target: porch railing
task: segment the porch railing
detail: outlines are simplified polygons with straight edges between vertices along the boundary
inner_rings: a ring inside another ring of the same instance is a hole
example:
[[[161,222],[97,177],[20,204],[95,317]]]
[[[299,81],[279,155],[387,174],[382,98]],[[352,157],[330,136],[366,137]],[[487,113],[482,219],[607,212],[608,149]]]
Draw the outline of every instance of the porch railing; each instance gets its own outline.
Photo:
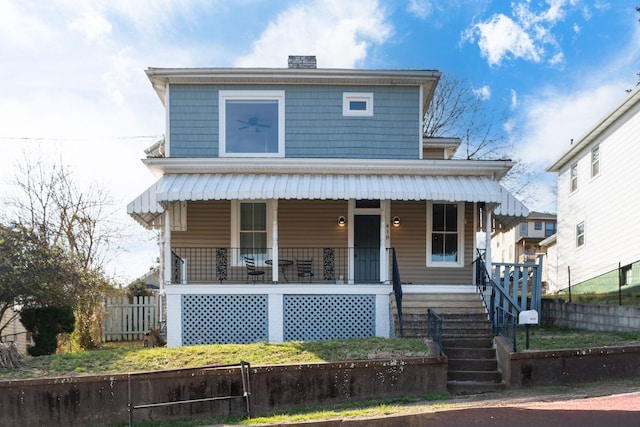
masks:
[[[375,283],[380,282],[380,248],[321,247],[278,247],[277,260],[274,259],[272,248],[245,250],[239,248],[217,247],[172,247],[171,272],[171,284],[224,283],[274,283],[273,262],[277,263],[278,275],[277,281],[281,283],[331,283],[336,284],[347,283],[349,279],[350,262],[355,263],[351,268],[361,278],[360,282]],[[244,257],[252,258],[255,268],[255,274],[249,274]],[[387,249],[386,265],[393,269],[392,249]],[[393,271],[389,271],[388,278],[393,278]]]
[[[541,283],[542,257],[539,264],[523,264],[495,263],[492,267],[492,274],[489,276],[484,257],[484,253],[479,251],[477,258],[474,262],[476,269],[476,285],[483,298],[484,303],[493,325],[494,334],[504,336],[513,342],[514,351],[516,351],[517,345],[515,330],[519,313],[525,310],[533,310],[540,311],[541,303]]]
[[[397,314],[399,325],[400,337],[404,337],[403,328],[403,323],[402,302],[403,294],[402,290],[400,274],[398,265],[397,260],[395,248],[392,248],[392,281],[395,300],[396,304]]]

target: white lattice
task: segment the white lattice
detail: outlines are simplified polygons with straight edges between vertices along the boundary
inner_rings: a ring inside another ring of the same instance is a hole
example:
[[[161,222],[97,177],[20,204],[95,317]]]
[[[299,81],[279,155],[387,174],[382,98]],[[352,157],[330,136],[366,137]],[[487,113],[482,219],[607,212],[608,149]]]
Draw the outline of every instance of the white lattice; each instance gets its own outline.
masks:
[[[308,341],[329,339],[367,337],[375,336],[375,296],[371,295],[284,295],[284,341]]]
[[[182,295],[182,345],[236,343],[249,343],[261,341],[268,341],[268,299],[266,295]]]

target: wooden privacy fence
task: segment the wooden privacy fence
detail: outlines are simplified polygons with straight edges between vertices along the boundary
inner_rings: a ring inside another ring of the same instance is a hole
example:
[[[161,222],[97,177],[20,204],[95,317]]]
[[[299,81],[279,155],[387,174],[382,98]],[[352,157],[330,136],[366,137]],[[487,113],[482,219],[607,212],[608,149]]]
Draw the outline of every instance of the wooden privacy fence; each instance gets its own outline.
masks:
[[[104,303],[103,326],[103,342],[114,341],[136,341],[143,340],[150,327],[157,327],[159,323],[158,319],[157,300],[155,296],[138,297],[134,297],[130,300],[127,296],[119,296],[115,297],[106,297]]]

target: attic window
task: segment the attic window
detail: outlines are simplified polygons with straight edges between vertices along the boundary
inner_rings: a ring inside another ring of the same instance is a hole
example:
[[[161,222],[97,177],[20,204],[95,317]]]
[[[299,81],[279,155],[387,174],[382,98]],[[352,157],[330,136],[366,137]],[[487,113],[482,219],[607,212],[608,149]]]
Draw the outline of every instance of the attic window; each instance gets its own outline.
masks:
[[[373,116],[373,93],[365,93],[343,92],[343,116]]]

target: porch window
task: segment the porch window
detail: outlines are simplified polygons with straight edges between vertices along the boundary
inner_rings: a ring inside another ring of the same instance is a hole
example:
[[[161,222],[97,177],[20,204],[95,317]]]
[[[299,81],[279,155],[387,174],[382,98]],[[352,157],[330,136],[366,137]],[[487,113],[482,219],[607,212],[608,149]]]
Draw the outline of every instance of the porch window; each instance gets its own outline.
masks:
[[[284,157],[284,91],[219,91],[219,156],[224,157]]]
[[[584,222],[580,222],[576,227],[576,247],[580,247],[584,245],[585,241],[585,226]]]
[[[463,265],[463,253],[464,203],[432,203],[428,205],[427,218],[428,222],[427,251],[427,266],[436,267],[459,267]]]
[[[240,242],[240,254],[263,258],[266,256],[267,240],[267,214],[266,203],[240,203],[240,228],[239,232]]]

